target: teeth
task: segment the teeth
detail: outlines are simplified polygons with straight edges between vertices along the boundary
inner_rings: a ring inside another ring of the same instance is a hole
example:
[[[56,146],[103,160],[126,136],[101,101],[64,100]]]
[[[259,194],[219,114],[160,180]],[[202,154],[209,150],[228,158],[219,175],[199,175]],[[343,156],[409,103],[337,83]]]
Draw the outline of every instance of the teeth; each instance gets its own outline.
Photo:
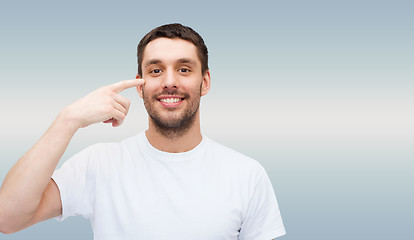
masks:
[[[180,101],[180,98],[164,98],[159,101],[161,101],[167,103],[175,103]]]

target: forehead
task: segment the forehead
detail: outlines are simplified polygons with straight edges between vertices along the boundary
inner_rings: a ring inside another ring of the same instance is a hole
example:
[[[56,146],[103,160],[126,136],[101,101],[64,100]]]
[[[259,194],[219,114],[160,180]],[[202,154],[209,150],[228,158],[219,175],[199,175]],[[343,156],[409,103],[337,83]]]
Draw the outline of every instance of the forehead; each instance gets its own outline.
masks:
[[[177,38],[172,39],[168,38],[159,38],[149,42],[145,48],[143,55],[143,63],[156,59],[161,60],[161,62],[174,62],[180,59],[186,58],[191,59],[197,62],[197,64],[201,64],[197,54],[197,48],[192,42]]]

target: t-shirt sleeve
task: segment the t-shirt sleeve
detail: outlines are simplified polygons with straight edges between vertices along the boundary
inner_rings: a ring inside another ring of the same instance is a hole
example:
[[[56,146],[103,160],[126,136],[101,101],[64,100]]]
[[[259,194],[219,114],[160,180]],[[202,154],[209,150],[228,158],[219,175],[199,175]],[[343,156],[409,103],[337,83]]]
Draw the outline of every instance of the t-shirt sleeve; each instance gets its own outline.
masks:
[[[263,168],[263,173],[259,179],[249,202],[246,216],[241,225],[239,237],[240,240],[270,240],[285,234],[285,229],[282,220],[276,197],[270,180]]]
[[[96,167],[93,160],[93,151],[94,147],[90,147],[75,155],[64,163],[60,169],[56,170],[52,176],[52,178],[58,186],[60,193],[62,205],[62,215],[55,218],[59,221],[61,221],[70,216],[82,215],[83,217],[88,218],[92,215],[93,211],[92,205],[95,181],[94,172]]]

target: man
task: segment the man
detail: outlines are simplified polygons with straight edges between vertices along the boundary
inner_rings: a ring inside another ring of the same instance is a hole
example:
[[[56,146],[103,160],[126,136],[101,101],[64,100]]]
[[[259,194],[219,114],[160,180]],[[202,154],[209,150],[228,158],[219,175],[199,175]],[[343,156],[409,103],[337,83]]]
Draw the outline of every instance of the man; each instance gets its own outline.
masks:
[[[200,129],[199,105],[201,96],[207,94],[210,88],[210,76],[207,49],[201,36],[190,28],[177,24],[170,24],[153,29],[138,44],[138,73],[135,80],[122,81],[99,89],[63,109],[51,126],[41,138],[11,169],[5,179],[0,190],[0,230],[5,233],[15,232],[52,217],[62,220],[69,216],[81,215],[91,219],[95,239],[242,239],[273,239],[285,233],[274,191],[265,170],[258,162],[223,146],[202,135]],[[115,127],[122,123],[128,112],[129,100],[118,94],[122,91],[135,86],[143,100],[149,116],[149,127],[146,131],[119,143],[97,144],[86,149],[65,162],[61,169],[55,171],[56,166],[71,139],[78,129],[100,122],[110,123]]]

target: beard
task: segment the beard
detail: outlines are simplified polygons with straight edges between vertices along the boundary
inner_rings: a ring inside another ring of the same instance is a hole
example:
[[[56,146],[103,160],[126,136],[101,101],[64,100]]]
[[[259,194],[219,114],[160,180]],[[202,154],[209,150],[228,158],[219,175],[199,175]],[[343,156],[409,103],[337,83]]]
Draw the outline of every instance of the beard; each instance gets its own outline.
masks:
[[[182,93],[177,90],[164,90],[160,93],[154,94],[153,97],[145,95],[144,87],[142,90],[144,105],[148,113],[158,132],[165,136],[170,138],[179,137],[185,134],[191,127],[194,123],[199,107],[201,95],[201,89],[202,85],[200,85],[200,91],[196,95],[192,97],[187,93]],[[183,96],[187,104],[186,108],[181,110],[173,109],[169,109],[163,111],[167,113],[162,113],[156,109],[155,104],[159,103],[157,97],[161,95],[176,95]]]

